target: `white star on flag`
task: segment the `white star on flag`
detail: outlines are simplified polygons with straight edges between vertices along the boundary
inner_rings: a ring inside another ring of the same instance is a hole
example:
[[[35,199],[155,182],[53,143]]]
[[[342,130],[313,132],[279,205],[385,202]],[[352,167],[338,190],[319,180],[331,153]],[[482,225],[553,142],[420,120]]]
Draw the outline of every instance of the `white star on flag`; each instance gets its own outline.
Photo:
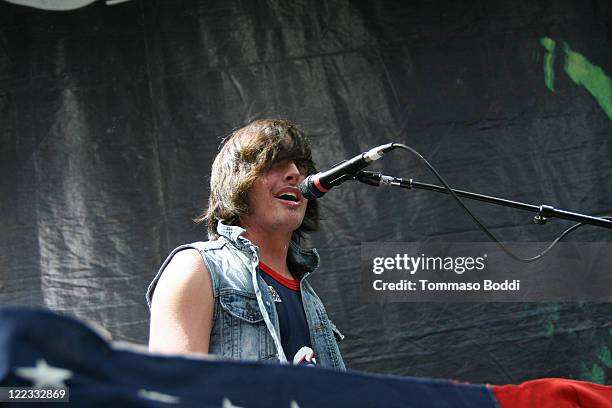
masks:
[[[242,407],[236,406],[232,404],[232,403],[228,398],[224,398],[222,402],[222,408],[244,408]]]
[[[137,392],[139,397],[159,402],[171,404],[179,404],[181,401],[179,397],[150,390],[141,389]]]
[[[16,376],[29,380],[33,383],[33,387],[37,388],[42,387],[67,387],[64,381],[72,377],[72,372],[69,370],[51,366],[50,367],[44,359],[38,359],[35,367],[18,367],[13,370]]]

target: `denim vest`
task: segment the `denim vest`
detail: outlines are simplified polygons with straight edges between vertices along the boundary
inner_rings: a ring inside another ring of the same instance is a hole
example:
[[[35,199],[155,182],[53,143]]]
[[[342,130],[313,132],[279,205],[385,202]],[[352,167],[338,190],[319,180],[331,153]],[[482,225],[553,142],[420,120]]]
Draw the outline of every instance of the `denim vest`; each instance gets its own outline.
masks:
[[[268,286],[257,272],[259,261],[259,251],[257,247],[241,235],[245,230],[237,226],[229,226],[219,222],[217,229],[220,236],[216,241],[197,242],[180,246],[172,251],[149,286],[146,295],[147,302],[150,307],[156,284],[165,268],[176,253],[184,249],[191,248],[199,251],[210,273],[214,298],[213,324],[209,346],[209,353],[232,359],[266,361],[288,363],[281,344],[278,317]],[[341,341],[344,337],[330,320],[321,301],[306,278],[318,268],[319,256],[316,250],[304,250],[292,241],[288,250],[287,262],[293,274],[299,278],[303,305],[318,366],[346,370],[336,340]]]

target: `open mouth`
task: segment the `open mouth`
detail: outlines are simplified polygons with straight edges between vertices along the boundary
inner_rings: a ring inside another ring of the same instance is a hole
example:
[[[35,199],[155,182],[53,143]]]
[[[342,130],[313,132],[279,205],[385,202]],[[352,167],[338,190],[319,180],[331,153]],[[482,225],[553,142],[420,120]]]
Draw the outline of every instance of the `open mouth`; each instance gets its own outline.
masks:
[[[288,192],[286,192],[278,196],[276,196],[276,198],[283,200],[294,202],[298,202],[299,200],[296,194],[294,193]]]

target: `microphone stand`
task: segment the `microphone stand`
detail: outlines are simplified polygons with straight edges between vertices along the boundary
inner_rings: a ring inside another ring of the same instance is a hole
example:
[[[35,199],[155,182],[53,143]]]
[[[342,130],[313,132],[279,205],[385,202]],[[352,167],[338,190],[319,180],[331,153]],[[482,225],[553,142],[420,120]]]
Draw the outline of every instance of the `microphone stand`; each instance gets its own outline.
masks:
[[[533,205],[465,191],[452,189],[457,196],[518,209],[537,213],[534,217],[534,223],[539,224],[545,224],[549,218],[558,218],[612,229],[612,221],[607,219],[581,214],[564,210],[557,209],[552,206],[546,205]],[[420,189],[442,193],[449,194],[447,188],[432,184],[418,182],[411,179],[407,179],[384,175],[379,172],[365,171],[359,171],[353,178],[353,179],[372,186],[395,186],[407,189]]]

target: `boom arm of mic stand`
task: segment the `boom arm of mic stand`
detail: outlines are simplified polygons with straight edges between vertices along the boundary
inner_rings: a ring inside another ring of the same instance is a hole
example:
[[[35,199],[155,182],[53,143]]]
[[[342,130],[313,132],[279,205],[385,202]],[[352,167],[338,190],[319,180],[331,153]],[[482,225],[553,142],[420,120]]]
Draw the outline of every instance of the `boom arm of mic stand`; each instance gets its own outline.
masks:
[[[572,212],[558,209],[548,205],[533,205],[465,191],[453,189],[452,190],[457,196],[518,209],[537,213],[534,217],[534,223],[539,224],[545,224],[548,218],[558,218],[612,229],[612,221],[607,219]],[[442,193],[449,194],[448,190],[444,187],[432,184],[417,182],[410,179],[406,179],[384,175],[379,172],[365,171],[360,171],[353,179],[369,185],[376,186],[395,186],[406,189],[420,189]]]

